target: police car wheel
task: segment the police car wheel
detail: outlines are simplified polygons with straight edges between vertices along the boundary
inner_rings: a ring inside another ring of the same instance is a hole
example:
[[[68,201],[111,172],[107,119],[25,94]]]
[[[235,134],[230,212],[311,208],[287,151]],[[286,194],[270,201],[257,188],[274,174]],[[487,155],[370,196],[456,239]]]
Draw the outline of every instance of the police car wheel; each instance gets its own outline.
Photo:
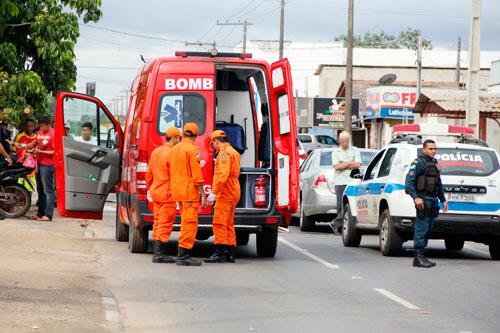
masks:
[[[500,260],[500,237],[497,237],[489,243],[489,251],[492,259],[495,260]]]
[[[381,251],[384,256],[395,256],[399,254],[401,250],[403,242],[402,238],[394,227],[393,221],[390,215],[388,210],[384,210],[380,217],[379,226],[380,224],[379,237],[379,242]]]
[[[129,226],[121,222],[119,215],[119,210],[118,212],[119,207],[117,203],[116,213],[115,224],[115,237],[116,241],[123,242],[125,242],[129,240]]]
[[[342,230],[342,238],[344,246],[349,247],[358,247],[361,241],[362,235],[356,228],[355,222],[352,216],[349,204],[344,205],[344,214]]]
[[[445,239],[445,246],[448,251],[460,251],[463,249],[464,245],[464,240],[456,239]]]
[[[315,223],[314,218],[310,216],[306,216],[303,206],[302,204],[301,207],[300,212],[300,216],[299,225],[300,231],[313,231],[315,227]]]

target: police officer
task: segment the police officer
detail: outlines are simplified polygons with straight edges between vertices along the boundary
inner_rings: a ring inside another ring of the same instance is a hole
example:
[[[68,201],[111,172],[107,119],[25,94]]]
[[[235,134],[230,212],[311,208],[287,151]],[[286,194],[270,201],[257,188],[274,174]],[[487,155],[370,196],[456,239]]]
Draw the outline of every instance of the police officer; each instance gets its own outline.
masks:
[[[438,197],[442,204],[444,213],[449,209],[446,201],[440,176],[440,169],[435,158],[436,152],[436,143],[432,140],[424,140],[422,152],[412,163],[406,177],[405,192],[413,198],[417,212],[417,216],[414,226],[414,242],[415,256],[413,266],[418,267],[430,268],[437,264],[428,260],[425,256],[424,250],[427,245],[429,236],[432,229],[433,223],[439,212]]]
[[[215,165],[212,187],[212,192],[209,196],[209,201],[216,201],[212,225],[215,241],[215,253],[209,258],[204,261],[208,263],[234,262],[234,251],[236,244],[236,238],[234,225],[235,209],[240,199],[240,186],[239,182],[240,168],[240,156],[238,152],[232,148],[228,140],[225,132],[221,130],[215,130],[211,136],[211,143],[218,153]]]

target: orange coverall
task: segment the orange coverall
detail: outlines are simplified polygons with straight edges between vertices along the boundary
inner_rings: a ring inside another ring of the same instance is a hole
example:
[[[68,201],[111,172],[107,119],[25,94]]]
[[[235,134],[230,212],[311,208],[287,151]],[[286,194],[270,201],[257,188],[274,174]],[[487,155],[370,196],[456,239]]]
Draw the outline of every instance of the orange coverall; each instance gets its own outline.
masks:
[[[198,226],[198,208],[200,205],[200,194],[197,186],[203,186],[203,178],[202,171],[199,160],[199,149],[191,140],[183,139],[181,143],[177,144],[171,151],[169,159],[170,161],[170,174],[172,193],[172,200],[180,202],[181,218],[181,228],[179,237],[178,246],[185,249],[192,249],[194,244]]]
[[[227,143],[221,147],[216,160],[212,187],[212,191],[216,196],[216,200],[212,226],[215,239],[215,244],[236,246],[236,238],[234,225],[235,209],[240,199],[240,186],[239,182],[240,168],[240,154]]]
[[[172,200],[169,167],[169,163],[168,159],[173,146],[170,142],[165,144],[155,149],[151,155],[146,176],[146,184],[153,201],[153,209],[154,219],[152,235],[153,239],[164,243],[168,242],[173,228],[173,224],[175,220],[176,212],[176,202]]]

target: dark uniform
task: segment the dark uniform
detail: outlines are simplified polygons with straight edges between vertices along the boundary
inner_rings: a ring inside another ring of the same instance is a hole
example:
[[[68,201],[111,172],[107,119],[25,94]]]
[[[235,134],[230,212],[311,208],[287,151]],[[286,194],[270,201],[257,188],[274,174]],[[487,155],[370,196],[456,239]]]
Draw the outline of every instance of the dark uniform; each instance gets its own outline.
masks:
[[[417,209],[417,217],[414,226],[414,247],[416,251],[416,255],[415,260],[422,259],[426,262],[430,263],[425,257],[423,251],[427,245],[429,236],[435,219],[439,213],[439,209],[438,198],[443,204],[446,200],[440,176],[440,172],[436,159],[432,158],[422,152],[411,164],[408,174],[406,175],[405,190],[413,199],[421,198],[424,202],[424,209]]]

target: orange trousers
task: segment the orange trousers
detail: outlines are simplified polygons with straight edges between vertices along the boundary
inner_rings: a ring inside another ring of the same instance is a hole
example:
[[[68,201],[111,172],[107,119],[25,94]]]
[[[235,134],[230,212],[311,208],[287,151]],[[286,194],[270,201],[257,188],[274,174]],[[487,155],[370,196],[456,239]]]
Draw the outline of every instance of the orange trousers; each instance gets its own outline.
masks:
[[[156,202],[156,200],[153,204],[153,208],[154,220],[153,225],[152,236],[153,240],[159,241],[164,243],[168,242],[173,229],[173,225],[175,220],[176,214],[176,202]]]
[[[178,246],[185,249],[192,249],[194,245],[195,240],[198,228],[198,212],[199,202],[195,202],[183,201],[181,204],[181,228],[178,242]]]
[[[236,203],[229,201],[216,201],[214,209],[214,213],[212,226],[215,240],[215,244],[219,245],[229,245],[236,246],[236,237],[234,224]]]

